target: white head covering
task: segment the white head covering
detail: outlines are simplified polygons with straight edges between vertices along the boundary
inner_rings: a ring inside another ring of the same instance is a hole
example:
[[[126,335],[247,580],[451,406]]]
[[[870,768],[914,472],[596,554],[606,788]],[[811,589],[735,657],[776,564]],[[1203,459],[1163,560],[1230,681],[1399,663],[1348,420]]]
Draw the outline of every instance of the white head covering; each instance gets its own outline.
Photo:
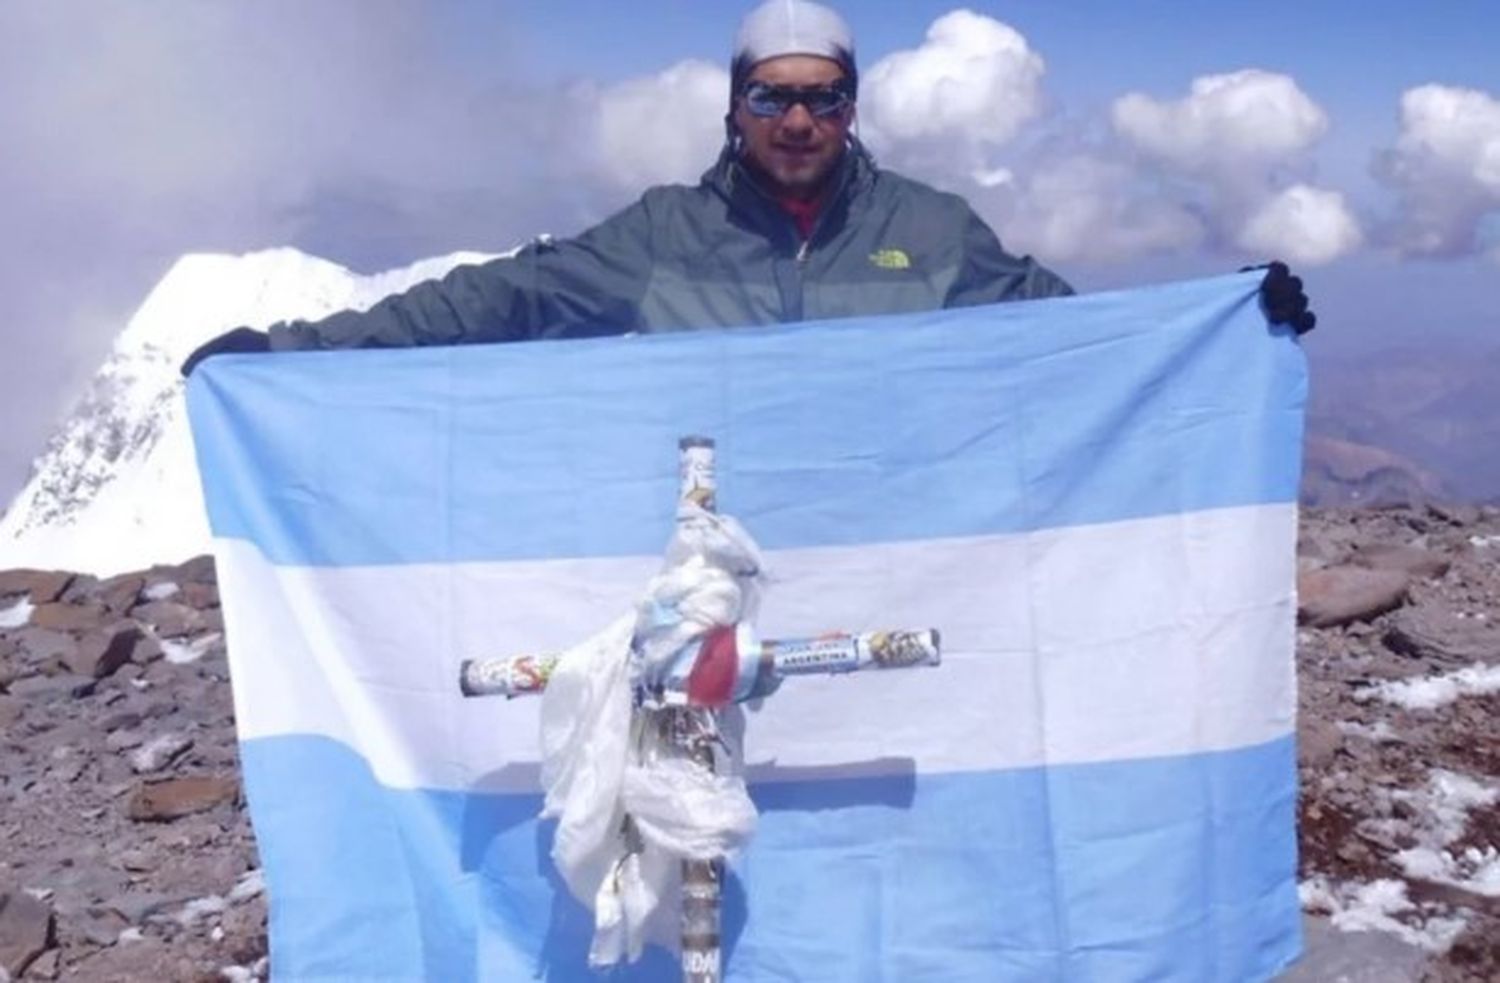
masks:
[[[824,57],[839,62],[851,81],[857,85],[853,38],[850,29],[841,16],[830,8],[805,0],[767,0],[744,17],[736,36],[732,65],[732,94],[737,92],[751,69],[760,62],[779,56],[797,54]]]

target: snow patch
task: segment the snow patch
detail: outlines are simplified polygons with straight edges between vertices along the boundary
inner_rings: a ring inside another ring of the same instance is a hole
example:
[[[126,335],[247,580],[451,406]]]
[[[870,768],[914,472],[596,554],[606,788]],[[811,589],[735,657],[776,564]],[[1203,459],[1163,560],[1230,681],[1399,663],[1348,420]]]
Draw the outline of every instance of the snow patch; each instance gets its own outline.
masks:
[[[164,659],[171,664],[184,664],[195,662],[223,638],[220,633],[209,633],[190,642],[168,639],[159,639]]]
[[[1432,710],[1451,703],[1463,696],[1487,695],[1500,692],[1500,664],[1476,664],[1450,673],[1399,681],[1384,681],[1354,693],[1357,700],[1377,699],[1412,710]]]
[[[229,900],[234,903],[240,903],[251,899],[263,893],[265,889],[264,873],[262,868],[255,868],[242,875],[228,895]]]
[[[1304,910],[1328,914],[1334,927],[1347,932],[1380,931],[1394,935],[1406,942],[1438,955],[1445,953],[1468,923],[1463,917],[1449,916],[1443,906],[1432,904],[1419,906],[1408,898],[1406,884],[1396,879],[1383,879],[1370,882],[1333,883],[1321,874],[1299,883],[1299,896]]]
[[[1395,856],[1407,875],[1429,881],[1447,884],[1490,897],[1500,897],[1500,852],[1492,847],[1481,848],[1469,847],[1457,854],[1445,849],[1439,850],[1428,847],[1418,847],[1403,851]]]
[[[12,605],[0,610],[0,629],[10,629],[22,627],[28,623],[34,608],[28,597],[24,597]]]
[[[265,979],[269,964],[268,958],[263,956],[250,966],[233,965],[222,967],[219,971],[220,976],[232,983],[252,983],[259,980]]]
[[[170,581],[153,584],[144,589],[143,596],[147,601],[158,601],[167,599],[179,593],[180,589],[179,585]]]
[[[174,917],[177,922],[184,926],[189,926],[204,918],[219,915],[228,908],[229,902],[224,898],[217,895],[210,895],[205,897],[192,900],[186,903],[183,907]]]
[[[1500,896],[1500,854],[1493,848],[1470,847],[1456,853],[1449,848],[1465,834],[1473,810],[1490,807],[1500,800],[1500,789],[1469,776],[1437,768],[1430,774],[1427,788],[1415,790],[1395,789],[1386,793],[1391,803],[1407,807],[1389,818],[1364,820],[1361,827],[1393,842],[1412,843],[1393,857],[1408,877],[1442,883],[1487,896]],[[1403,813],[1413,818],[1398,818]]]
[[[1358,721],[1344,720],[1336,723],[1337,729],[1344,734],[1363,738],[1377,742],[1393,741],[1398,739],[1398,735],[1387,720],[1379,720],[1372,724],[1365,724]]]

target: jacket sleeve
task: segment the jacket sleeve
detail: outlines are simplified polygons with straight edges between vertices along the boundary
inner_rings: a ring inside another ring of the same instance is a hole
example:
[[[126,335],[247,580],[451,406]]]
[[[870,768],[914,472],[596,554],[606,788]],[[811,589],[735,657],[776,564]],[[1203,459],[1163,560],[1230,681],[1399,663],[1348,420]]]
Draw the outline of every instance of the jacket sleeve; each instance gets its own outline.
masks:
[[[291,321],[270,327],[272,350],[403,347],[622,334],[639,328],[639,310],[651,269],[650,218],[645,198],[575,238],[557,241],[543,239],[527,245],[511,257],[456,268],[441,279],[428,281],[380,301],[365,311],[344,311],[318,321]]]
[[[1066,281],[1028,256],[1018,258],[1006,251],[993,231],[967,205],[963,234],[963,260],[957,277],[945,297],[944,306],[948,308],[970,306],[1004,301],[1036,299],[1072,295],[1075,291]]]

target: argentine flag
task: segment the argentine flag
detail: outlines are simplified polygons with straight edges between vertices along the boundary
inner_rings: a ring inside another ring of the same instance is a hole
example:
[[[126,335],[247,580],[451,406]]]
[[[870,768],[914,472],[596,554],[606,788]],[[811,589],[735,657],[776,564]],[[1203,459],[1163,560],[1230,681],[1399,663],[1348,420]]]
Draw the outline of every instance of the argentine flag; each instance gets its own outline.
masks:
[[[1305,368],[1295,337],[1264,322],[1255,272],[1125,292],[930,313],[706,332],[488,346],[213,358],[195,373],[187,395],[219,563],[245,787],[269,886],[271,968],[276,980],[599,980],[585,962],[594,924],[551,867],[552,823],[539,821],[538,700],[464,700],[456,684],[461,660],[565,649],[627,612],[657,568],[674,520],[678,437],[702,433],[718,440],[719,507],[741,520],[765,550],[771,579],[756,627],[763,638],[899,627],[941,629],[945,658],[938,669],[792,679],[748,717],[745,762],[761,824],[724,886],[724,976],[730,981],[1265,981],[1300,950],[1294,819],[1294,552]],[[676,979],[674,957],[657,948],[608,980]]]

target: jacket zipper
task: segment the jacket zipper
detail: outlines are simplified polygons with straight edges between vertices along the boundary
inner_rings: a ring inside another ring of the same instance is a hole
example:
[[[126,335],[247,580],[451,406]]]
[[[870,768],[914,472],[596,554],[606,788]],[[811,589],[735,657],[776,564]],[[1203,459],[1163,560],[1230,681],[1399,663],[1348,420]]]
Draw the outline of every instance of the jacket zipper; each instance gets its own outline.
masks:
[[[813,241],[822,227],[832,204],[842,195],[850,179],[853,167],[848,161],[841,167],[838,182],[827,197],[827,204],[817,218],[807,237],[801,240],[794,254],[793,271],[795,278],[795,304],[787,304],[787,298],[783,294],[783,310],[784,322],[802,320],[804,316],[803,290],[804,286],[803,277]],[[779,205],[747,174],[744,182],[772,208],[781,213],[784,221],[796,235],[795,222],[781,210]]]

